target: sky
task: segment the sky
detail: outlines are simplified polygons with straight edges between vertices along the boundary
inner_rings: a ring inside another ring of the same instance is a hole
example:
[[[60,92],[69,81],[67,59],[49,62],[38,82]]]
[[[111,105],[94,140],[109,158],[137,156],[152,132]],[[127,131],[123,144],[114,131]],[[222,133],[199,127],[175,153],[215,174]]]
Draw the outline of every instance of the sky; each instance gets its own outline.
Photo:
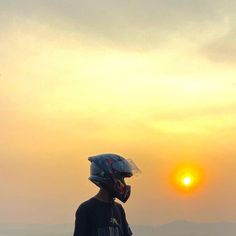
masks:
[[[103,153],[116,153],[135,161],[143,173],[126,181],[132,185],[132,196],[125,205],[128,221],[132,224],[157,225],[176,220],[188,220],[204,222],[227,221],[236,221],[236,183],[236,149],[235,145],[236,131],[236,43],[236,2],[232,0],[224,1],[179,0],[115,1],[111,0],[61,1],[46,0],[38,1],[10,0],[0,2],[0,184],[1,188],[0,201],[0,223],[74,223],[74,213],[79,204],[94,195],[98,188],[88,181],[89,171],[88,156]],[[201,177],[197,186],[191,191],[182,191],[174,182],[176,172],[187,165]]]

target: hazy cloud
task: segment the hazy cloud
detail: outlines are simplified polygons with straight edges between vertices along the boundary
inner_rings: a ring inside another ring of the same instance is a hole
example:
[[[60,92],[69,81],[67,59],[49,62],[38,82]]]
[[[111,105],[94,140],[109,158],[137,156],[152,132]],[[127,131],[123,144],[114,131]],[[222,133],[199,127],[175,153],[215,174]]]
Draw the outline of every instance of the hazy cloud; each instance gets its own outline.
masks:
[[[23,1],[16,0],[12,1],[1,1],[0,6],[1,12],[10,16],[14,15],[42,21],[46,21],[48,25],[54,25],[68,30],[75,29],[92,37],[100,38],[112,41],[121,46],[152,47],[159,43],[177,35],[185,35],[193,39],[194,35],[198,35],[208,28],[212,29],[217,28],[217,24],[223,20],[226,16],[230,18],[234,16],[236,5],[235,1],[231,0],[223,2],[222,1],[198,0],[191,1],[187,0],[165,0],[167,1],[155,0],[142,1],[140,0],[118,1],[110,0],[92,1],[94,0],[67,1],[63,0],[59,1],[52,0],[34,1]]]
[[[181,110],[168,113],[160,113],[155,115],[153,119],[159,120],[178,121],[186,121],[196,119],[206,118],[210,118],[214,119],[217,117],[227,116],[230,117],[235,117],[236,115],[236,111],[233,109],[236,107],[236,103],[230,103],[224,105],[220,104],[213,106],[213,105],[209,107],[209,106],[196,109],[192,110],[188,109],[181,109]]]
[[[204,53],[212,60],[216,61],[217,62],[226,62],[228,63],[235,62],[236,58],[236,26],[235,28],[231,30],[225,35],[216,39],[211,42],[207,43],[203,48]]]

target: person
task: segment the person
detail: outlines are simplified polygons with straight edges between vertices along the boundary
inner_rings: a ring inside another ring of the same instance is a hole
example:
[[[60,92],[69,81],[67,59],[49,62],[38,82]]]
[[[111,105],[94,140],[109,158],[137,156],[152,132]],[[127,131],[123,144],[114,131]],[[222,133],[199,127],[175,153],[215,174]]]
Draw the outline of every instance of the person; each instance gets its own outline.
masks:
[[[131,177],[134,173],[140,172],[140,171],[133,161],[125,159],[125,158],[116,154],[101,154],[87,158],[91,162],[90,169],[90,175],[89,180],[91,181],[99,187],[99,191],[95,196],[84,202],[80,205],[76,212],[76,215],[74,231],[74,236],[131,236],[132,232],[127,221],[125,212],[121,204],[115,201],[116,198],[124,203],[129,199],[131,191],[131,186],[125,184],[125,177]]]

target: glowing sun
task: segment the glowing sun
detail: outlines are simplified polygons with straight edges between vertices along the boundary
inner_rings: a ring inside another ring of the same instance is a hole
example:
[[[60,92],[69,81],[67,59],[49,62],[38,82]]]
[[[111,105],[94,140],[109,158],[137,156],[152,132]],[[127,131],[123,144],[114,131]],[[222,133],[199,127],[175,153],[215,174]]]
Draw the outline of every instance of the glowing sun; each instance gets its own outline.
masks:
[[[192,178],[189,176],[185,176],[187,177],[184,177],[182,181],[183,185],[188,186],[190,186],[192,183]]]
[[[176,190],[176,188],[182,192],[193,192],[196,188],[200,186],[203,181],[203,173],[201,169],[193,165],[180,165],[173,171],[171,179],[172,185]]]

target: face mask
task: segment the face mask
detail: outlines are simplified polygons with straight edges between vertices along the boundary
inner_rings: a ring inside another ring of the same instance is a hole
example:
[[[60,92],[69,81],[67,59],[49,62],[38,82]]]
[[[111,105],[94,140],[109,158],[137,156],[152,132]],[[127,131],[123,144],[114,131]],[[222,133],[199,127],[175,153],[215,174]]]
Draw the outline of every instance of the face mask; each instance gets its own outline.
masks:
[[[125,184],[125,182],[121,180],[115,180],[114,191],[114,197],[118,198],[120,200],[125,203],[129,198],[131,193],[131,186]]]

